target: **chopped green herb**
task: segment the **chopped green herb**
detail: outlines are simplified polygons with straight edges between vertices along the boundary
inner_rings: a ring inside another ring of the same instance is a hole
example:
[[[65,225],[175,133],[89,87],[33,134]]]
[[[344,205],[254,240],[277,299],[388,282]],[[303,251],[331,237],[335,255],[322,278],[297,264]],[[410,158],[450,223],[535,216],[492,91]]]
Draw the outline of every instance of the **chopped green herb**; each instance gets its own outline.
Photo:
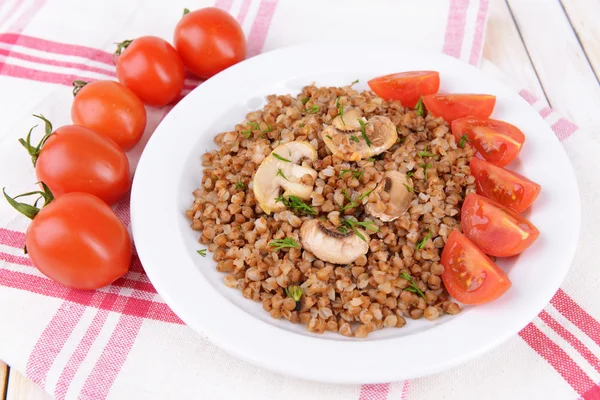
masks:
[[[287,296],[291,298],[297,303],[299,302],[303,293],[303,289],[301,287],[297,286],[290,286],[286,288],[285,287],[285,291],[287,295]]]
[[[278,169],[276,175],[276,176],[280,176],[286,180],[290,181],[285,177],[285,175],[283,173],[282,169]]]
[[[351,173],[353,177],[359,180],[361,179],[363,175],[363,171],[354,170],[348,169],[344,170],[342,170],[340,174],[340,178],[341,178],[347,173]]]
[[[462,135],[459,141],[458,146],[459,148],[464,149],[465,146],[468,140],[468,136],[465,134],[463,135]]]
[[[320,106],[315,104],[314,103],[311,107],[306,110],[308,113],[315,114],[320,111]]]
[[[244,183],[240,180],[238,180],[235,184],[235,190],[245,190],[246,187]]]
[[[262,132],[259,136],[259,138],[263,138],[262,139],[266,138],[266,137]]]
[[[431,232],[428,232],[426,236],[416,245],[416,249],[420,249],[419,250],[424,248],[427,242],[431,237]]]
[[[410,286],[404,289],[410,292],[418,294],[420,296],[425,299],[425,295],[421,289],[416,285],[412,277],[405,272],[400,273],[400,277],[408,281]]]
[[[332,140],[332,137],[329,135],[325,135],[328,139]]]
[[[282,161],[287,162],[291,162],[291,160],[285,158],[274,152],[271,154],[276,158]]]
[[[343,120],[344,110],[344,105],[339,102],[340,97],[338,96],[336,99],[336,100],[335,104],[338,111],[338,114],[343,124],[345,125],[345,121]]]
[[[301,99],[301,100],[304,105],[308,104],[306,103],[311,99],[308,97]]]
[[[418,101],[415,107],[414,108],[415,111],[417,116],[423,116],[424,112],[422,96],[421,96]]]
[[[274,130],[272,126],[269,124],[267,124],[267,128],[262,131],[263,134],[264,132],[264,134],[272,132]]]
[[[241,135],[245,137],[247,139],[249,139],[252,135],[252,131],[250,130],[245,130],[241,132]]]
[[[374,157],[369,157],[371,158],[367,158],[366,161],[372,162],[374,163],[378,160]]]
[[[357,79],[353,81],[350,85],[351,86],[359,82],[359,79]]]
[[[342,194],[349,202],[353,202],[352,198],[350,196],[346,191],[345,189],[342,190]]]
[[[204,249],[199,249],[201,250],[197,250],[197,252],[200,256],[205,257],[206,255],[206,251],[208,250]]]
[[[253,121],[252,122],[248,122],[246,125],[250,127],[254,130],[258,130],[260,129],[260,125],[257,122]]]
[[[420,151],[422,152],[417,153],[417,156],[422,157],[433,157],[436,155],[426,150]]]
[[[428,164],[420,163],[419,166],[423,168],[424,172],[425,182],[429,182],[428,181],[427,169],[433,168],[432,164]]]
[[[301,246],[292,238],[287,237],[283,239],[275,239],[270,242],[269,245],[270,246],[275,248],[275,250],[280,250],[284,248],[298,248]]]
[[[398,137],[398,142],[399,144],[403,144],[405,142],[406,138],[407,137],[400,137],[399,139]]]
[[[403,184],[407,189],[409,192],[416,193],[415,189],[404,183]]]
[[[344,226],[339,226],[338,225],[337,230],[343,234],[347,234],[349,229]]]
[[[374,189],[372,189],[362,194],[358,197],[358,201],[360,201],[369,195],[373,190]]]
[[[408,176],[406,177],[410,177],[414,176],[414,171],[408,171],[406,175]]]
[[[358,121],[360,125],[360,128],[361,134],[363,138],[369,147],[371,147],[371,141],[366,134],[366,125],[367,127],[368,123],[366,123],[361,119],[359,117]]]
[[[358,137],[355,135],[351,135],[350,137],[352,141],[356,142],[357,144],[360,141]]]
[[[306,125],[304,123],[300,123],[299,122],[298,127],[302,128]]]
[[[291,195],[286,199],[284,196],[280,196],[274,199],[277,202],[282,202],[285,206],[289,208],[293,211],[298,214],[304,214],[317,215],[317,212],[310,206],[305,203],[301,198],[297,196]]]
[[[356,227],[359,226],[363,227],[374,232],[380,231],[379,229],[373,222],[369,221],[364,221],[360,222],[357,220],[352,218],[348,218],[343,220],[343,224],[354,231],[355,234],[364,241],[366,242],[366,238],[360,233]]]

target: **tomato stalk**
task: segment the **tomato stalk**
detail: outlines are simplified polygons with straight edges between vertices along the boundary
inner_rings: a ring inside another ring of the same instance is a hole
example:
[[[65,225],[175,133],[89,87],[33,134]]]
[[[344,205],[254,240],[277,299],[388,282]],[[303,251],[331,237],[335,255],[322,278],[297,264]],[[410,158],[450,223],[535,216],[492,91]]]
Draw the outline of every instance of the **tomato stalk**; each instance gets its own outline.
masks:
[[[73,96],[75,97],[83,87],[89,83],[90,82],[88,82],[81,80],[75,80],[72,82],[73,88]]]
[[[120,56],[123,51],[124,50],[133,42],[133,38],[132,40],[125,40],[121,42],[117,43],[115,43],[117,46],[117,48],[113,54],[113,61],[116,65],[115,58],[116,56]]]
[[[51,122],[43,116],[34,114],[33,116],[40,119],[44,121],[45,125],[45,135],[35,147],[31,145],[31,134],[33,130],[37,125],[33,126],[28,133],[25,139],[21,138],[19,142],[28,152],[31,157],[34,167],[36,166],[37,160],[41,151],[43,146],[52,134],[53,128]]]
[[[54,200],[54,196],[48,187],[44,182],[38,182],[42,185],[43,191],[34,191],[26,193],[21,194],[14,197],[10,197],[5,191],[5,188],[3,188],[3,193],[5,198],[12,207],[16,210],[30,219],[34,219],[41,210],[42,208],[46,206]],[[33,205],[25,203],[19,202],[15,199],[22,197],[30,196],[32,195],[39,195],[40,197],[35,201]],[[38,209],[37,204],[43,197],[44,203],[42,207]]]
[[[184,8],[183,12],[183,16],[184,16],[190,13],[190,10],[188,8]]]

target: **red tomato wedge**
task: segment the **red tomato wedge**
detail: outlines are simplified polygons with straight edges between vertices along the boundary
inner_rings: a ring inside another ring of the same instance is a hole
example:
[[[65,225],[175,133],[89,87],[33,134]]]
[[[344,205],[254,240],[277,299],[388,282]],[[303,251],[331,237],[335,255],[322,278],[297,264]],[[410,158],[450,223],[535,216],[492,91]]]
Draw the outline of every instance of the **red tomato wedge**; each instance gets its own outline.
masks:
[[[481,304],[495,300],[507,291],[511,285],[511,281],[505,273],[467,238],[456,229],[450,235],[442,253],[441,263],[444,267],[442,279],[449,294],[457,300],[466,304]]]
[[[534,182],[519,174],[494,165],[486,161],[477,158],[473,158],[470,163],[471,174],[475,177],[476,190],[478,194],[487,197],[516,212],[519,213],[526,209],[534,202],[541,190],[541,186]]]
[[[494,201],[473,193],[466,197],[461,212],[461,225],[466,236],[486,254],[501,257],[507,257],[519,254],[528,248],[540,236],[537,228],[523,217]]]
[[[467,117],[456,120],[452,122],[452,132],[458,143],[463,135],[466,135],[470,143],[484,159],[498,166],[506,166],[516,158],[521,150],[525,140],[524,134],[515,126],[506,122],[497,120],[484,118]]]
[[[435,71],[407,71],[409,72],[395,73],[375,78],[368,81],[370,88],[380,97],[386,100],[398,100],[406,107],[414,108],[421,96],[437,93],[439,89],[440,83],[439,73]]]
[[[423,97],[423,102],[429,112],[438,117],[441,117],[449,123],[457,119],[469,116],[473,116],[481,118],[487,118],[492,114],[496,101],[496,97],[492,95],[480,94],[433,94]]]

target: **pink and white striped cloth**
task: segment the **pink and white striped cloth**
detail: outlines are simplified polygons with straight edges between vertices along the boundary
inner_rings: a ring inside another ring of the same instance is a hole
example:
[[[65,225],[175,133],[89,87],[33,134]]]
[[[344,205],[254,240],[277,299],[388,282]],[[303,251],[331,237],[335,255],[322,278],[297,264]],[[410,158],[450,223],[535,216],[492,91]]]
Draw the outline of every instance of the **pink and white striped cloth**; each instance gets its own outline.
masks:
[[[64,288],[41,275],[22,252],[27,222],[0,201],[0,358],[41,385],[50,395],[58,399],[184,399],[188,398],[227,399],[356,399],[365,400],[445,398],[450,399],[493,398],[600,399],[600,304],[594,297],[600,287],[594,250],[600,247],[600,240],[597,234],[600,164],[595,162],[600,146],[590,135],[563,119],[526,91],[521,94],[546,119],[564,145],[576,169],[582,193],[583,213],[581,245],[568,278],[544,311],[517,336],[493,352],[459,368],[428,378],[386,384],[345,386],[308,382],[286,377],[249,365],[218,349],[184,325],[156,293],[135,254],[130,273],[109,287],[91,293]],[[364,35],[426,47],[446,53],[476,65],[480,62],[489,0],[397,0],[381,1],[335,0],[326,1],[245,0],[157,1],[4,0],[0,7],[0,177],[12,194],[31,190],[35,181],[29,158],[15,141],[33,125],[32,113],[43,113],[58,126],[70,123],[71,85],[72,80],[116,79],[111,56],[115,42],[149,33],[169,39],[183,8],[217,6],[229,11],[242,25],[247,36],[250,56],[278,47],[326,37],[349,41]],[[145,142],[169,108],[150,109],[145,140],[128,154],[135,166]],[[119,216],[129,225],[128,198],[115,207]],[[201,82],[192,77],[185,80],[187,92]],[[355,29],[357,24],[378,29]]]

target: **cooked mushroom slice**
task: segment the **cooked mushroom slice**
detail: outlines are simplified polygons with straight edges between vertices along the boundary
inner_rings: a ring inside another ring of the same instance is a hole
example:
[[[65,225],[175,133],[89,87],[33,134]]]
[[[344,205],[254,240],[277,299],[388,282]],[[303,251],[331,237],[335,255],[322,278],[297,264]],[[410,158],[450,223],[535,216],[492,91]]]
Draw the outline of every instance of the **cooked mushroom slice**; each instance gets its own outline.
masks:
[[[392,221],[398,218],[407,211],[413,198],[413,193],[408,190],[408,187],[412,187],[412,180],[403,173],[398,171],[387,171],[382,180],[375,190],[375,193],[379,193],[381,197],[385,198],[375,203],[368,203],[365,207],[367,213],[385,222]],[[387,194],[382,196],[382,192]]]
[[[347,264],[352,262],[362,255],[366,254],[369,248],[368,240],[364,241],[350,229],[345,233],[340,232],[337,228],[328,222],[317,219],[312,219],[304,222],[301,228],[301,240],[303,248],[311,252],[320,260],[336,264]],[[358,232],[368,239],[368,233],[364,230],[357,228]]]
[[[346,161],[356,161],[375,156],[389,149],[396,141],[398,136],[396,128],[389,118],[381,116],[375,116],[367,120],[359,116],[356,110],[352,109],[344,113],[343,117],[338,116],[333,120],[331,125],[327,126],[322,133],[323,141],[334,155]],[[362,131],[364,125],[364,135]]]
[[[286,207],[275,199],[280,196],[282,191],[284,196],[295,195],[305,200],[309,199],[313,189],[314,182],[317,177],[317,173],[314,169],[300,165],[301,161],[305,159],[313,161],[317,158],[317,151],[307,142],[295,141],[278,146],[263,161],[255,173],[253,184],[253,190],[258,203],[265,213],[269,214],[273,212],[282,211]]]

